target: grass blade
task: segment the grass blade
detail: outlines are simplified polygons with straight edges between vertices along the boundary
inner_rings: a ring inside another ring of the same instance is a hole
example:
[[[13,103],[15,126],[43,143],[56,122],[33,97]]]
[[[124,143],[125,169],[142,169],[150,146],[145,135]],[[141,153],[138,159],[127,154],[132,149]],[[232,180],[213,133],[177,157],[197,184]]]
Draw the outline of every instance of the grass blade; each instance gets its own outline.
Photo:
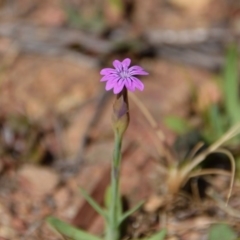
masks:
[[[240,119],[240,113],[238,109],[239,107],[239,93],[238,72],[238,51],[236,46],[235,45],[231,45],[228,49],[226,58],[226,62],[224,70],[223,88],[224,94],[224,102],[226,110],[227,113],[230,119],[230,125],[236,124]]]
[[[211,128],[214,130],[214,140],[220,137],[224,134],[224,126],[222,117],[219,110],[219,106],[217,104],[213,104],[209,109],[209,116]]]

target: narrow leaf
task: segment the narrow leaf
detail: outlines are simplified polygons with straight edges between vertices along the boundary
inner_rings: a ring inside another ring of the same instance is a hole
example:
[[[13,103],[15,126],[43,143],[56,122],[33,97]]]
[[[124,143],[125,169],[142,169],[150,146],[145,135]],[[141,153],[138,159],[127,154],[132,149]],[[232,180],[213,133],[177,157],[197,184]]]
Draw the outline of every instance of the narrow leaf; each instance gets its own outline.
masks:
[[[74,227],[69,224],[62,221],[56,218],[52,217],[48,217],[47,219],[47,223],[58,232],[64,236],[72,239],[73,240],[102,240],[102,239],[96,236],[90,234],[82,230],[80,230]]]
[[[96,212],[105,218],[106,221],[108,218],[106,211],[102,208],[101,207],[92,197],[91,199],[91,195],[90,197],[87,192],[82,188],[80,188],[81,193],[88,203],[94,208]]]
[[[119,221],[119,225],[120,224],[128,217],[140,208],[144,203],[144,201],[139,202],[136,206],[135,206],[126,212],[122,215]]]
[[[162,230],[157,233],[153,235],[149,238],[145,239],[141,239],[144,240],[164,240],[164,239],[166,235],[166,230],[164,229]]]
[[[164,239],[166,235],[166,230],[164,229],[159,232],[150,237],[148,240],[164,240]]]
[[[237,234],[233,231],[234,230],[227,225],[225,224],[216,224],[218,225],[213,225],[210,229],[209,233],[209,237],[208,240],[236,240],[237,236]]]

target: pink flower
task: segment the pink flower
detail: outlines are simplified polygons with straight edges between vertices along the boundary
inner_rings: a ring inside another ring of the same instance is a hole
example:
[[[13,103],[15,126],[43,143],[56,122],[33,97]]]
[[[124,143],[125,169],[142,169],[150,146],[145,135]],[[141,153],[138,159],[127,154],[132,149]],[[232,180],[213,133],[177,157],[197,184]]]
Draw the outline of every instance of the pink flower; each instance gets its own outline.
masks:
[[[104,76],[99,80],[102,82],[106,81],[106,84],[105,89],[108,91],[112,89],[113,89],[114,94],[118,94],[119,93],[123,90],[124,86],[130,91],[135,91],[135,89],[139,89],[141,92],[144,88],[144,85],[139,79],[134,76],[137,75],[148,75],[148,74],[142,67],[138,66],[133,66],[129,68],[131,61],[128,57],[121,62],[117,60],[113,60],[113,65],[116,69],[110,68],[105,68],[100,71],[100,74]]]

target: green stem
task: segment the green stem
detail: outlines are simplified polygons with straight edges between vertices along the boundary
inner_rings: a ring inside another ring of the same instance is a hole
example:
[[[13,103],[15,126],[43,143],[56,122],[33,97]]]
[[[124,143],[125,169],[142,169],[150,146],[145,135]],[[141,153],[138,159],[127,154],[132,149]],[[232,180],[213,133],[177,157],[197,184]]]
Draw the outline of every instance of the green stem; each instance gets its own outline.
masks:
[[[119,211],[118,207],[119,189],[119,173],[120,171],[121,153],[122,138],[116,131],[115,134],[115,144],[114,149],[112,166],[111,173],[111,197],[110,210],[109,215],[110,213],[109,220],[109,224],[106,237],[106,240],[119,240],[120,238],[119,225],[119,220],[120,216],[118,216]]]

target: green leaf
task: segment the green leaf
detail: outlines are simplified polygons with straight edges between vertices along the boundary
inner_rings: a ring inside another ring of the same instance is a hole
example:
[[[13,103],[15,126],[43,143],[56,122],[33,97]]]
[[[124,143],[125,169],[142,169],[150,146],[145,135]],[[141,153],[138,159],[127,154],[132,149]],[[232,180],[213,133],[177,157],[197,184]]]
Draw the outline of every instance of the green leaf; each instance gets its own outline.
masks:
[[[144,201],[139,202],[136,206],[135,206],[126,212],[122,215],[119,221],[119,225],[120,224],[128,217],[133,213],[139,209],[144,203]]]
[[[172,130],[177,133],[180,134],[186,133],[190,128],[190,127],[186,120],[180,117],[174,116],[167,116],[164,120],[165,125]]]
[[[237,234],[233,231],[234,230],[227,225],[225,224],[216,224],[218,225],[213,225],[210,229],[209,233],[209,237],[208,240],[236,240],[237,236]]]
[[[224,77],[222,87],[223,85],[224,99],[225,109],[228,115],[230,121],[230,125],[233,125],[240,121],[239,100],[239,96],[238,67],[238,53],[237,46],[235,45],[230,45],[227,51],[226,60],[226,61],[224,69]]]
[[[166,233],[166,229],[164,229],[162,230],[157,233],[152,235],[150,238],[144,239],[142,240],[164,240],[165,237],[167,232]]]
[[[96,236],[90,234],[82,230],[80,230],[74,227],[69,224],[62,221],[56,218],[52,217],[48,217],[46,222],[58,232],[64,236],[69,238],[73,240],[102,240],[102,239]]]
[[[209,108],[209,116],[211,128],[214,130],[214,140],[220,138],[224,133],[224,132],[228,130],[229,129],[224,129],[224,121],[220,113],[218,105],[214,104]]]
[[[86,200],[95,210],[95,211],[105,218],[105,219],[107,222],[108,218],[106,211],[102,208],[101,207],[92,197],[91,199],[91,195],[90,197],[87,192],[82,188],[80,188],[81,193]]]

